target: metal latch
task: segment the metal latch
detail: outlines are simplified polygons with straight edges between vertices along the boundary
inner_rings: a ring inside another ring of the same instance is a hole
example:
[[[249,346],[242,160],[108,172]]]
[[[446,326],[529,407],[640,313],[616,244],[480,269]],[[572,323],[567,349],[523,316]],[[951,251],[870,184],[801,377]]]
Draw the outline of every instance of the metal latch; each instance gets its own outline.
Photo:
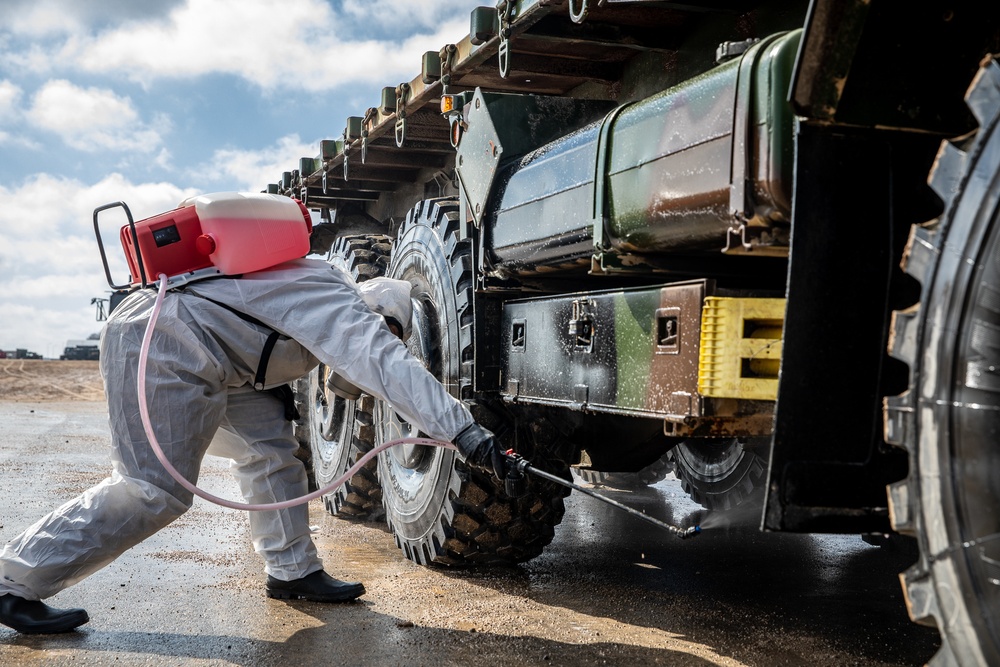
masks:
[[[395,137],[397,147],[402,148],[405,140],[406,122],[406,105],[408,101],[410,90],[409,84],[404,82],[395,88],[396,98],[396,107],[395,111],[397,118],[395,125]]]
[[[568,332],[573,343],[574,349],[588,352],[592,350],[594,335],[594,318],[592,310],[593,303],[588,296],[572,301],[572,316],[568,324]]]
[[[499,26],[498,30],[500,41],[498,48],[498,54],[499,71],[501,78],[505,78],[509,75],[510,69],[510,60],[509,39],[511,32],[511,21],[515,7],[515,0],[499,0],[497,4],[497,14]]]
[[[378,117],[378,109],[375,107],[369,107],[365,115],[362,120],[361,143],[361,161],[364,165],[366,161],[369,133],[375,127]]]
[[[717,48],[716,55],[716,63],[720,63],[724,61],[743,54],[751,47],[762,40],[758,38],[751,38],[743,41],[729,41],[721,43]]]

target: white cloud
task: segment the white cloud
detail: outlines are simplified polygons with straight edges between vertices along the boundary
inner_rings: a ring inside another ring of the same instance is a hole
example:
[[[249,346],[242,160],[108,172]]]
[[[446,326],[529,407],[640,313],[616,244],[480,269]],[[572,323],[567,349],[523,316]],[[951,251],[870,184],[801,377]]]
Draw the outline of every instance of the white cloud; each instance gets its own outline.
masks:
[[[0,80],[0,122],[6,122],[19,115],[19,107],[22,91],[20,87],[8,80]]]
[[[119,21],[165,13],[180,0],[102,0],[98,2],[80,2],[76,0],[3,0],[5,27],[15,34],[36,37],[49,37],[56,35],[73,33],[100,22],[107,22],[110,18]]]
[[[28,149],[34,151],[38,151],[42,149],[41,144],[29,137],[17,134],[12,134],[0,129],[0,145],[14,146]]]
[[[173,169],[172,162],[172,154],[168,149],[162,148],[152,162],[164,170],[170,171]]]
[[[50,71],[56,63],[57,56],[49,49],[36,44],[32,44],[22,50],[11,50],[7,48],[0,48],[0,68],[8,72],[44,74]]]
[[[136,220],[176,207],[180,201],[197,193],[192,189],[180,188],[170,183],[151,183],[133,184],[120,174],[110,174],[97,183],[87,185],[77,180],[46,174],[36,174],[19,186],[8,188],[0,185],[0,227],[5,241],[0,246],[0,261],[4,262],[0,276],[8,280],[10,272],[24,275],[48,272],[59,272],[62,267],[71,267],[81,260],[77,253],[46,253],[45,248],[68,239],[83,240],[95,252],[83,254],[85,261],[92,265],[97,258],[93,227],[93,210],[109,202],[126,201]]]
[[[283,3],[279,12],[269,0],[190,0],[163,20],[128,24],[98,35],[79,47],[77,61],[83,69],[94,72],[124,71],[134,78],[142,80],[159,77],[186,77],[218,72],[235,74],[269,89],[284,77],[292,76],[301,83],[301,67],[324,37],[330,38],[333,24],[331,6],[320,0],[295,0]]]
[[[8,188],[0,185],[0,233],[4,240],[0,250],[0,349],[28,348],[48,356],[58,356],[68,339],[84,338],[101,327],[94,319],[94,307],[90,305],[90,298],[105,296],[109,292],[93,230],[93,209],[106,203],[122,200],[127,202],[136,220],[173,208],[182,200],[197,193],[168,183],[132,183],[120,174],[112,174],[93,184],[46,174],[37,174],[20,185]],[[127,277],[117,240],[118,218],[110,215],[102,218],[106,248],[116,281],[124,282]]]
[[[79,17],[73,11],[67,11],[68,7],[61,3],[42,0],[31,2],[15,3],[16,7],[9,7],[5,14],[5,21],[12,32],[38,37],[69,33],[80,27]]]
[[[431,26],[443,19],[460,18],[466,22],[466,32],[468,28],[468,17],[474,7],[490,3],[480,1],[471,4],[468,0],[344,0],[343,12],[362,21],[375,21],[385,24],[397,24],[404,23],[422,27]]]
[[[277,182],[282,173],[298,163],[300,157],[313,157],[319,153],[319,141],[308,143],[301,141],[298,135],[293,134],[281,138],[273,145],[260,150],[222,149],[216,150],[209,162],[195,169],[191,179],[197,182],[225,182],[228,189],[243,191],[259,191],[269,183]]]
[[[52,46],[34,44],[21,50],[3,49],[2,57],[12,66],[36,72],[76,70],[99,74],[122,74],[147,86],[158,78],[181,78],[217,74],[238,76],[266,90],[291,89],[328,90],[347,83],[371,80],[373,75],[386,79],[387,85],[412,78],[418,71],[421,53],[461,39],[468,31],[468,12],[478,3],[474,0],[421,1],[377,0],[369,4],[351,0],[337,10],[324,0],[284,0],[278,9],[271,0],[186,0],[165,13],[162,8],[154,15],[135,16],[110,27],[85,25],[79,16],[59,17],[52,7],[65,5],[57,0],[47,0],[38,11],[42,28],[30,28],[21,20],[12,27],[17,35],[38,38],[39,32],[68,34]],[[374,39],[361,37],[375,30],[399,38]]]
[[[31,150],[39,150],[40,146],[37,141],[13,129],[23,121],[24,111],[21,103],[23,95],[22,89],[16,84],[8,80],[0,80],[0,145],[12,146],[24,148]]]
[[[157,117],[152,125],[143,122],[130,98],[117,95],[112,90],[95,88],[82,88],[66,80],[59,79],[47,82],[34,95],[28,117],[31,124],[59,135],[68,146],[85,151],[109,150],[150,152],[158,148],[162,142],[161,133],[169,128],[169,121],[163,116]]]

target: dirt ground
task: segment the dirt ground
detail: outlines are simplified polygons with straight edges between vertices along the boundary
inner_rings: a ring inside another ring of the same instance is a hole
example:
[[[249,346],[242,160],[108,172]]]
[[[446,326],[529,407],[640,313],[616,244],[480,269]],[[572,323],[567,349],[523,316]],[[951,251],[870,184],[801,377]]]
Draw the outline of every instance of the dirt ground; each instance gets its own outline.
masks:
[[[104,401],[103,383],[99,371],[98,361],[71,361],[0,359],[0,400],[22,402],[43,402],[75,400],[90,401]]]

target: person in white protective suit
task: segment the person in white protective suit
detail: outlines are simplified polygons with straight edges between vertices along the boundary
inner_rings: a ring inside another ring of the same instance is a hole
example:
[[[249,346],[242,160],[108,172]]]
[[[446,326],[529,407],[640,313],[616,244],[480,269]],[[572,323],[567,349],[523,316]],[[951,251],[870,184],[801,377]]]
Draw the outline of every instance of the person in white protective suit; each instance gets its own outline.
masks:
[[[301,259],[237,278],[218,278],[195,283],[167,293],[151,340],[147,368],[147,400],[158,440],[167,458],[188,480],[195,482],[205,453],[228,457],[246,501],[253,504],[285,501],[307,493],[305,466],[294,455],[298,446],[285,402],[271,392],[304,375],[321,362],[359,388],[392,404],[394,409],[432,438],[454,442],[469,464],[500,476],[504,459],[494,435],[474,422],[470,413],[408,351],[386,322],[403,335],[410,319],[409,283],[381,280],[357,285],[348,274],[321,261]],[[141,342],[156,296],[148,289],[134,292],[116,308],[102,333],[100,356],[112,433],[112,473],[107,479],[38,521],[0,550],[0,622],[22,633],[66,632],[90,620],[84,609],[55,609],[40,601],[83,579],[182,515],[192,504],[194,496],[173,479],[154,456],[140,420],[137,393],[138,360]],[[308,508],[303,504],[286,510],[249,513],[253,546],[264,559],[268,597],[328,602],[353,600],[366,592],[361,583],[339,581],[326,573],[309,533]],[[270,337],[275,339],[269,358],[261,359]]]

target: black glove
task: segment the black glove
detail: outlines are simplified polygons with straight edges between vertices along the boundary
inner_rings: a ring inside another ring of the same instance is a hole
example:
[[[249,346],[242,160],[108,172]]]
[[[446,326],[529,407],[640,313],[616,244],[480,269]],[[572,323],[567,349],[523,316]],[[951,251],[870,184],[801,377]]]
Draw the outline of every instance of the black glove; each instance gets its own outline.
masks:
[[[506,457],[493,433],[474,422],[455,436],[454,442],[467,464],[488,474],[492,472],[500,481],[506,477]]]

